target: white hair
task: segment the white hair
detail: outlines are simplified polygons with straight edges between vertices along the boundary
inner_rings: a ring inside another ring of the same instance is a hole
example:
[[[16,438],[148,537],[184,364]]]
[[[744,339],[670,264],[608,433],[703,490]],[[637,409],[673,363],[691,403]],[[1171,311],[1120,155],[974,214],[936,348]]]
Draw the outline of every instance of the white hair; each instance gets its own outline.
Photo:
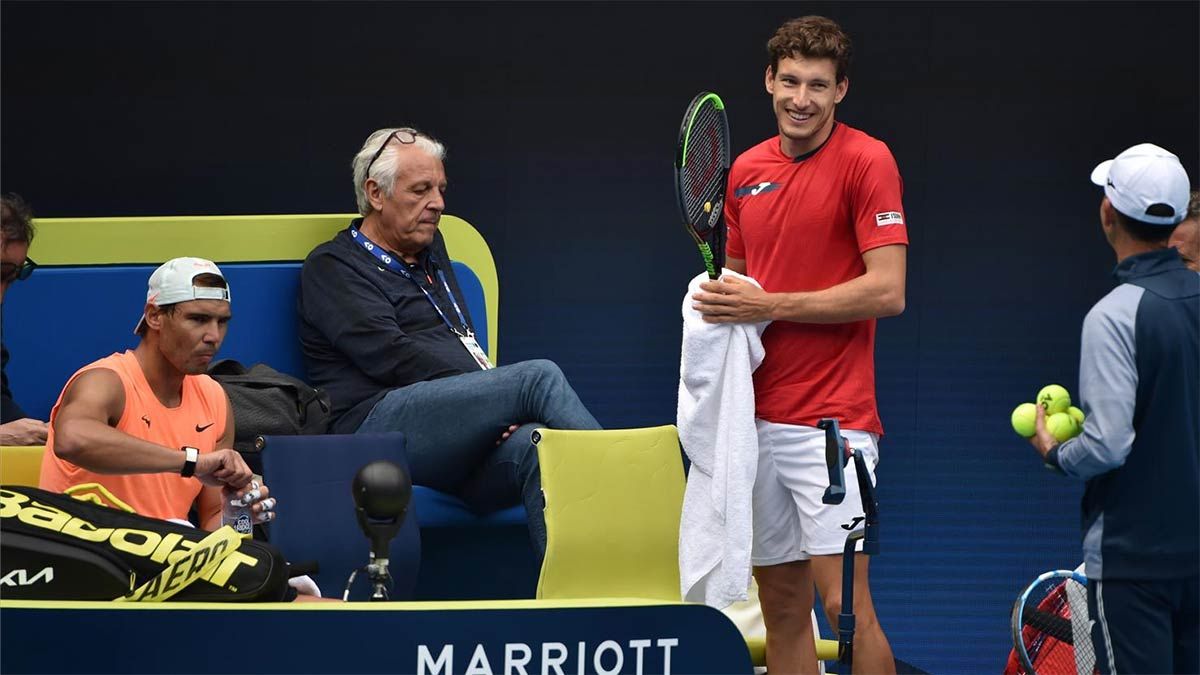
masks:
[[[415,137],[414,145],[440,161],[444,160],[446,151],[443,144],[430,136],[409,127],[379,129],[371,134],[352,160],[353,177],[356,201],[360,215],[365,216],[371,212],[372,208],[365,191],[365,184],[368,179],[374,179],[384,194],[388,196],[392,195],[399,166],[398,160],[400,143],[391,143],[383,151],[371,166],[371,174],[367,175],[367,165],[383,143],[388,143],[395,131],[410,131]]]

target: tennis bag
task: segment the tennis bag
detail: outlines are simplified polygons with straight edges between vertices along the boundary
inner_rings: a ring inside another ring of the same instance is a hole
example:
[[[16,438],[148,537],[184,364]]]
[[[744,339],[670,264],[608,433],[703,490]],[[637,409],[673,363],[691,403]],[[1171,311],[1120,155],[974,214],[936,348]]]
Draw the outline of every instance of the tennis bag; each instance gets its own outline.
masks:
[[[29,487],[11,485],[0,487],[0,599],[50,600],[187,601],[245,602],[250,601],[283,601],[288,591],[286,564],[281,554],[269,545],[240,537],[228,526],[211,533],[167,521],[147,517],[60,494]]]

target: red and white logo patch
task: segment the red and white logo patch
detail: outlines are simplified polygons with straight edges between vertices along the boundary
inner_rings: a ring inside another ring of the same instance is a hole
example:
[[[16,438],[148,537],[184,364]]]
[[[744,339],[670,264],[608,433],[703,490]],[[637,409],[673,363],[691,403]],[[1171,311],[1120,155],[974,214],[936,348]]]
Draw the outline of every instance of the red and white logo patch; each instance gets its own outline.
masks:
[[[891,225],[904,225],[903,215],[900,212],[893,211],[878,213],[875,215],[877,227],[881,227]]]

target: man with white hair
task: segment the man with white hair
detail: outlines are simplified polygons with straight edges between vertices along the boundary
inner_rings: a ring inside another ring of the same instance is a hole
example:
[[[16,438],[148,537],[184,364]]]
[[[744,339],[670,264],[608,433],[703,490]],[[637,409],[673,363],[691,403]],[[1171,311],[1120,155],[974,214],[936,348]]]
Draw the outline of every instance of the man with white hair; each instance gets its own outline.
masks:
[[[494,368],[475,339],[473,325],[438,226],[445,204],[444,145],[413,128],[386,128],[370,134],[352,162],[356,199],[361,217],[311,252],[303,265],[299,292],[300,336],[310,382],[328,391],[333,402],[333,433],[404,431],[412,482],[460,496],[472,509],[483,514],[523,502],[536,551],[544,553],[546,539],[538,462],[531,435],[535,428],[596,429],[600,427],[554,363],[541,359]]]
[[[1102,229],[1118,260],[1114,273],[1119,285],[1091,309],[1083,322],[1079,387],[1085,419],[1082,435],[1059,444],[1046,428],[1044,409],[1037,408],[1037,434],[1030,440],[1049,468],[1088,483],[1082,502],[1083,546],[1093,641],[1100,673],[1200,673],[1200,275],[1187,269],[1168,239],[1185,214],[1189,198],[1189,178],[1176,155],[1149,143],[1134,146],[1094,168],[1091,181],[1105,188],[1099,212]]]

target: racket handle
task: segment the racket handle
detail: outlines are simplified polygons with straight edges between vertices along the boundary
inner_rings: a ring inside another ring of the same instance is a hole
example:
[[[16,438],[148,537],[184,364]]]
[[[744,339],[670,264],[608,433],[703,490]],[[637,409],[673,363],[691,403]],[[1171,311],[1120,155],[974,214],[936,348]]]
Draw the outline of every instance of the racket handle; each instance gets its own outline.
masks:
[[[701,241],[699,246],[709,278],[713,280],[719,279],[720,271],[715,264],[713,252],[707,242]]]
[[[835,505],[843,502],[846,492],[844,470],[845,446],[845,439],[841,437],[838,419],[824,418],[819,421],[817,426],[825,431],[826,445],[826,463],[828,472],[829,484],[822,498],[823,503]]]

